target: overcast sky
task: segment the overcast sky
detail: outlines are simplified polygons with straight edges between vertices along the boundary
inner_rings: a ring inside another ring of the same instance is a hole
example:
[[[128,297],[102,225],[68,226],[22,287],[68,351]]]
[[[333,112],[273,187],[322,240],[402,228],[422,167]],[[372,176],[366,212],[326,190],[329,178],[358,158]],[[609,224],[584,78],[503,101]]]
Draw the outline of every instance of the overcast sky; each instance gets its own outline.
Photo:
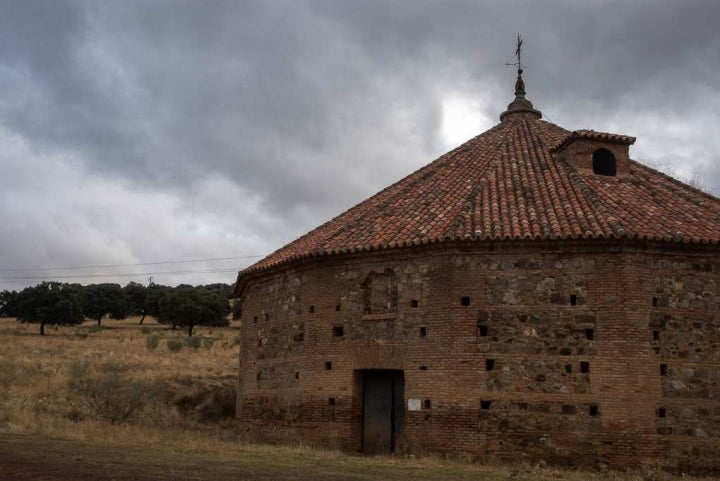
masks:
[[[233,282],[236,271],[272,251],[497,123],[498,116],[512,99],[515,71],[503,64],[513,61],[515,35],[522,32],[528,97],[547,119],[570,130],[585,128],[637,136],[630,157],[682,176],[698,178],[709,191],[720,192],[720,1],[562,1],[548,2],[415,0],[117,1],[5,0],[0,3],[0,162],[3,186],[0,192],[0,289],[14,289],[55,278],[83,283],[155,280],[165,284]],[[146,263],[125,267],[60,270],[55,268]],[[219,258],[233,259],[167,264],[150,263]]]

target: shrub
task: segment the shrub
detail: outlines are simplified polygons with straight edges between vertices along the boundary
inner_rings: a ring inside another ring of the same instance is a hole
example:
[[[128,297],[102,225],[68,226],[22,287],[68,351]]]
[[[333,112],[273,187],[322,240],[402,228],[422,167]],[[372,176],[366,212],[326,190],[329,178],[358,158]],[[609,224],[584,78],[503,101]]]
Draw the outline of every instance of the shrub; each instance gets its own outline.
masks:
[[[151,327],[143,326],[140,330],[142,334],[150,334],[152,331]]]
[[[97,416],[102,419],[113,424],[118,424],[131,421],[142,409],[147,397],[151,395],[147,385],[133,381],[123,380],[115,371],[106,373],[103,377],[97,377],[71,380],[69,386],[72,391],[78,393]]]
[[[167,347],[171,352],[175,352],[180,351],[183,347],[184,344],[182,340],[174,338],[167,340]]]
[[[189,337],[186,339],[186,343],[188,347],[193,349],[197,349],[201,346],[202,342],[202,339],[198,337]]]
[[[160,340],[159,336],[154,334],[147,337],[146,342],[147,349],[151,351],[155,350],[159,344]]]
[[[203,340],[203,347],[207,349],[211,349],[215,341],[213,338],[206,338],[204,339]]]

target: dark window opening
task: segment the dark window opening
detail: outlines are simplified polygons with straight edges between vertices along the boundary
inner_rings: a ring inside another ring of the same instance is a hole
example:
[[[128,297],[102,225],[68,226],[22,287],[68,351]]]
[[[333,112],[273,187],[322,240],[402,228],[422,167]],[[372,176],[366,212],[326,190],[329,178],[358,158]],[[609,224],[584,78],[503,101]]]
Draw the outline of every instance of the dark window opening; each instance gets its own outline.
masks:
[[[332,330],[333,337],[340,337],[344,336],[344,327],[342,326],[334,326]]]
[[[652,300],[652,306],[654,307],[658,307],[658,298],[654,296]]]
[[[572,373],[573,369],[573,368],[572,364],[566,364],[564,368],[566,373]]]
[[[339,304],[338,303],[335,307],[336,312],[337,311],[340,311],[341,309],[341,305]]]
[[[667,364],[661,364],[660,367],[660,375],[663,376],[667,376],[668,372],[668,368]]]
[[[261,380],[261,372],[258,372],[256,376],[256,378],[258,381]]]
[[[313,305],[312,304],[309,308],[309,313],[314,313],[315,311],[315,306]]]
[[[429,399],[425,399],[423,403],[424,409],[431,409],[431,400]]]
[[[660,339],[660,332],[658,331],[653,331],[653,341],[654,339],[656,341]]]
[[[297,381],[300,377],[300,372],[295,372],[295,378]]]
[[[266,322],[269,321],[269,313],[266,313],[265,316],[265,320]]]
[[[582,361],[580,364],[580,369],[581,373],[589,373],[590,371],[590,363],[586,361]]]
[[[461,297],[460,302],[462,306],[469,306],[470,304],[470,297],[466,296],[462,296],[464,297]]]
[[[666,409],[664,408],[658,408],[657,412],[657,416],[660,418],[665,418],[666,416]]]
[[[328,404],[331,406],[335,406],[336,404],[336,399],[331,397],[332,398],[328,398]]]
[[[257,342],[258,347],[262,347],[262,339],[260,339],[262,338],[258,339],[258,344]]]
[[[573,294],[569,296],[570,305],[572,306],[576,306],[577,304],[577,296],[574,294]]]
[[[597,405],[590,405],[589,408],[589,415],[593,417],[597,417],[599,414],[599,409]]]
[[[594,329],[592,328],[588,328],[584,330],[586,339],[589,340],[594,340]]]
[[[324,362],[325,370],[332,370],[332,362]]]
[[[419,365],[419,370],[424,370],[422,371],[428,370],[428,367],[424,365],[420,366]]]
[[[427,335],[427,328],[423,326],[419,328],[419,333],[420,337],[426,337]]]
[[[595,175],[612,176],[616,176],[616,160],[614,154],[608,150],[603,148],[600,148],[595,151],[592,158],[593,162],[593,171]]]
[[[483,410],[489,410],[491,406],[492,402],[493,401],[485,400],[481,400],[480,403],[480,409]]]
[[[486,359],[485,364],[487,372],[488,371],[490,371],[494,369],[494,365],[495,361],[494,359]]]
[[[419,307],[419,301],[414,299],[412,300],[411,300],[410,304],[412,308],[416,308]]]
[[[488,334],[488,326],[484,325],[478,325],[478,336],[481,337],[486,337]]]
[[[256,325],[257,324],[258,318],[257,316],[254,316],[253,321]]]
[[[298,333],[293,336],[293,340],[296,342],[303,342],[304,340],[304,332],[299,332],[301,333]]]

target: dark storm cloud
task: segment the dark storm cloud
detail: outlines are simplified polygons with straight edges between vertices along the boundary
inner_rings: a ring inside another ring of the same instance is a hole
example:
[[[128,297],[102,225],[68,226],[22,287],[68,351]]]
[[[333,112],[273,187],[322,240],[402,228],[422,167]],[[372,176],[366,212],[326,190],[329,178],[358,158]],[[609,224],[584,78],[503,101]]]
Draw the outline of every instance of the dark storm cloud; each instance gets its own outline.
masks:
[[[0,264],[101,263],[104,258],[156,261],[158,256],[178,258],[270,251],[452,148],[443,134],[443,111],[449,98],[478,103],[480,123],[489,128],[512,98],[514,71],[503,64],[513,61],[515,33],[523,32],[528,96],[548,119],[567,128],[610,130],[638,136],[634,157],[686,176],[699,176],[710,190],[720,187],[720,142],[713,136],[719,108],[720,37],[714,23],[720,16],[720,4],[712,1],[542,2],[288,0],[284,1],[6,2],[0,5],[0,126],[4,140],[6,175],[18,179],[2,193],[4,203],[23,198],[25,214],[7,208],[0,221],[15,232],[38,232],[31,243],[0,239],[2,253],[12,252]],[[67,241],[74,228],[84,233],[85,241]],[[53,208],[63,215],[48,219]]]

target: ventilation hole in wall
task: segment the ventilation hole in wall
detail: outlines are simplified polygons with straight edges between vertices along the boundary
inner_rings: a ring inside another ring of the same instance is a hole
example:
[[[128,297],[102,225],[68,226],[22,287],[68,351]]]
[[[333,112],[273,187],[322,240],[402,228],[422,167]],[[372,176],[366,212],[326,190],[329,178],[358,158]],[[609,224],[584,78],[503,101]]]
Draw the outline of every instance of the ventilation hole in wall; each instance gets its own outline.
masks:
[[[432,404],[430,399],[425,399],[423,402],[424,409],[430,409],[432,408]]]
[[[336,404],[336,399],[331,397],[332,398],[328,398],[328,405],[333,406],[337,405]]]
[[[483,410],[489,410],[492,404],[492,401],[486,400],[481,400],[480,403],[480,409]]]
[[[478,325],[478,336],[481,337],[486,337],[488,334],[488,326],[484,325]]]
[[[597,405],[590,405],[589,408],[589,415],[593,417],[597,417],[599,414],[599,409]]]
[[[330,361],[324,363],[325,369],[326,370],[332,370],[332,362],[328,362]]]
[[[666,408],[658,408],[657,413],[657,417],[661,418],[665,418],[666,416]]]
[[[258,321],[258,317],[256,316],[254,316],[253,321],[256,325]]]
[[[334,326],[332,330],[333,337],[343,337],[344,335],[344,327],[342,326]]]
[[[658,331],[653,331],[653,341],[654,339],[656,341],[660,339],[660,332]]]
[[[495,360],[493,359],[486,359],[485,364],[486,370],[489,371],[493,370],[494,368]]]
[[[660,375],[663,376],[667,376],[668,367],[667,364],[661,364],[660,367]]]
[[[577,414],[577,410],[576,406],[572,405],[562,405],[562,414],[567,415],[572,415]]]
[[[341,309],[341,305],[339,304],[338,303],[335,307],[336,312],[337,311],[340,311]]]
[[[590,371],[590,363],[586,361],[582,361],[580,364],[580,372],[583,373],[589,373]]]
[[[658,307],[658,298],[654,296],[652,299],[652,306],[654,307]]]
[[[426,337],[427,335],[427,328],[423,326],[419,328],[419,333],[420,337]]]
[[[462,296],[464,297],[461,297],[460,302],[462,306],[469,306],[470,304],[470,297],[466,296]]]
[[[415,308],[419,307],[419,301],[415,299],[412,299],[410,302],[410,306],[411,308]]]
[[[573,365],[571,364],[566,364],[564,367],[565,372],[569,374],[570,373],[572,373],[573,369]]]
[[[313,305],[312,304],[309,308],[309,313],[314,313],[315,311],[315,306]]]
[[[592,328],[588,328],[584,330],[586,339],[589,340],[594,340],[594,329]]]
[[[572,306],[576,306],[577,304],[577,295],[573,294],[569,296],[570,305]]]
[[[298,380],[299,380],[300,376],[300,372],[295,372],[295,379]]]
[[[419,369],[424,371],[428,370],[428,367],[424,365],[420,366],[419,365]]]
[[[269,313],[266,313],[265,316],[265,320],[266,322],[269,321]]]

